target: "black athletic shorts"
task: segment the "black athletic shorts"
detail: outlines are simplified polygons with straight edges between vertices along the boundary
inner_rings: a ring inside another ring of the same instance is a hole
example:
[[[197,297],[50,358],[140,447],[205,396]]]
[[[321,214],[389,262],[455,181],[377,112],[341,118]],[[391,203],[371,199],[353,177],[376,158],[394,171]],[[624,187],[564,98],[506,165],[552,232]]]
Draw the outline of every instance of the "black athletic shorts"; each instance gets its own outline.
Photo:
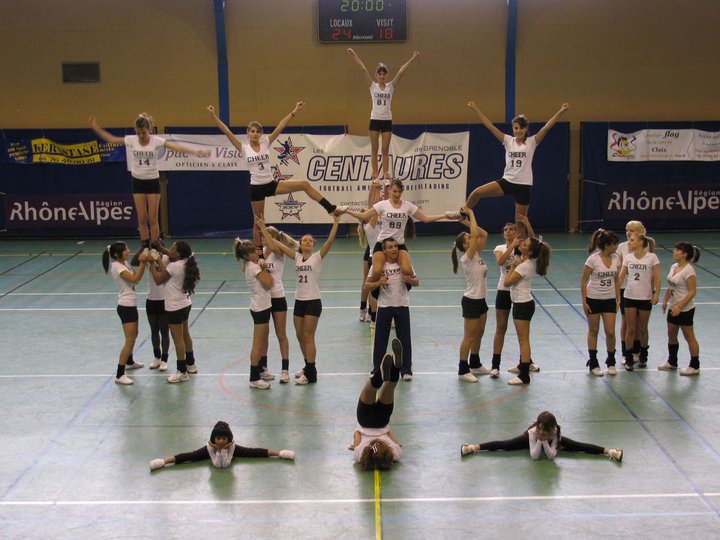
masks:
[[[359,425],[366,428],[382,428],[388,425],[394,408],[394,404],[384,404],[380,402],[376,402],[372,404],[366,404],[359,400],[357,407],[357,420]]]
[[[617,303],[615,299],[600,299],[586,298],[587,303],[590,309],[590,314],[609,313],[617,313]]]
[[[502,177],[498,182],[503,191],[507,195],[513,195],[516,202],[521,205],[529,205],[531,200],[532,186],[530,185],[512,183]]]
[[[369,131],[390,132],[392,132],[392,120],[379,120],[371,119],[369,125]]]
[[[473,299],[463,296],[461,302],[463,319],[476,319],[481,317],[488,312],[488,308],[486,299]]]
[[[676,317],[672,317],[670,308],[668,306],[667,317],[667,322],[674,325],[681,326],[693,326],[693,322],[694,318],[695,308],[688,311],[682,312]]]
[[[495,309],[504,310],[509,311],[512,306],[511,296],[509,290],[497,290],[495,304]]]
[[[322,304],[321,299],[315,299],[311,300],[296,300],[295,302],[293,315],[296,317],[312,316],[320,318],[322,310]]]
[[[271,298],[271,313],[283,312],[287,312],[288,308],[287,301],[285,297],[278,298]]]
[[[637,300],[633,299],[625,298],[625,309],[632,308],[642,311],[651,311],[652,307],[651,300]]]
[[[146,299],[146,315],[165,315],[166,313],[164,304],[164,300],[156,300]]]
[[[263,200],[267,197],[275,195],[278,185],[278,181],[274,181],[264,184],[251,184],[250,187],[251,197],[251,201],[259,201]]]
[[[373,252],[373,254],[379,251],[381,252],[382,250],[382,242],[376,242],[376,243],[373,248],[372,254]],[[403,242],[403,244],[398,244],[398,249],[401,250],[408,251],[406,246]]]
[[[262,311],[250,311],[252,317],[255,325],[268,324],[271,316],[271,308],[268,308]]]
[[[514,320],[525,320],[529,321],[532,319],[535,309],[535,304],[534,300],[528,302],[518,303],[513,303],[512,314]]]
[[[151,179],[138,179],[132,176],[132,194],[161,194],[160,186],[159,178]]]
[[[189,315],[192,306],[187,306],[179,310],[173,311],[167,311],[168,320],[168,324],[181,324],[185,321],[189,319]]]
[[[620,309],[621,315],[623,315],[624,317],[625,311],[625,300],[624,295],[625,289],[621,289],[620,292]]]
[[[117,305],[117,312],[123,325],[129,323],[134,323],[138,322],[139,318],[138,311],[136,306],[125,306]]]

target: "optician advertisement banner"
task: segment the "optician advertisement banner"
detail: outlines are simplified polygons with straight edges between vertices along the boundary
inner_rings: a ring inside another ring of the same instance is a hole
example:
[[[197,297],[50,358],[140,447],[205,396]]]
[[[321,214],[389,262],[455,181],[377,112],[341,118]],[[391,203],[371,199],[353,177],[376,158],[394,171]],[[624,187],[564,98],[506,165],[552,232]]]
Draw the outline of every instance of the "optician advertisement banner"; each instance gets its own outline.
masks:
[[[366,136],[288,134],[279,136],[270,147],[272,168],[276,181],[306,180],[325,197],[336,205],[348,205],[353,210],[367,206],[368,192],[371,182],[370,141]],[[414,203],[427,214],[434,214],[457,208],[465,199],[467,177],[469,132],[445,134],[424,133],[414,140],[393,136],[390,149],[390,160],[393,177],[402,180],[405,186],[404,199]],[[201,158],[166,151],[159,161],[160,170],[209,170],[247,170],[247,165],[224,135],[196,135],[173,133],[167,139],[186,145],[200,146],[212,150],[209,158]],[[300,191],[268,198],[265,204],[265,214],[267,222],[316,223],[333,221],[324,209]],[[346,215],[342,221],[353,221]],[[240,140],[247,142],[244,136]]]
[[[651,161],[720,161],[720,132],[710,132],[693,129],[647,129],[629,133],[624,133],[609,129],[608,133],[607,146],[607,161],[626,162]]]

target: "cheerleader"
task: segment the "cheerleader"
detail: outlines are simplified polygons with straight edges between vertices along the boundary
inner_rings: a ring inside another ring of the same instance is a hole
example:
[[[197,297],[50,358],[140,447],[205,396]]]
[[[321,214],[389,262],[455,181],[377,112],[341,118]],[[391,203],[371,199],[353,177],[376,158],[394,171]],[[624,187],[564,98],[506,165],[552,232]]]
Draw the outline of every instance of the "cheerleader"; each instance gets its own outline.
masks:
[[[129,165],[132,178],[132,187],[134,203],[138,218],[138,225],[141,242],[145,247],[150,247],[150,242],[158,244],[160,232],[158,217],[159,204],[161,191],[160,187],[158,166],[157,162],[160,149],[164,147],[177,152],[195,155],[202,158],[210,156],[210,150],[199,150],[186,147],[176,143],[170,142],[154,134],[155,130],[155,124],[153,118],[145,113],[141,113],[134,122],[135,135],[127,135],[123,137],[115,136],[99,126],[95,116],[90,116],[89,121],[90,127],[97,136],[109,143],[117,145],[125,145],[129,150],[131,156]]]
[[[279,451],[261,448],[248,448],[237,445],[234,441],[232,432],[227,422],[218,421],[212,430],[209,441],[205,446],[192,452],[181,453],[174,456],[150,460],[149,467],[151,471],[163,468],[171,464],[177,464],[210,460],[215,468],[229,468],[234,458],[258,458],[277,457],[283,460],[294,460],[296,454],[291,450],[283,450]]]
[[[409,287],[420,285],[417,275],[408,276],[402,273],[398,260],[399,249],[396,241],[390,237],[383,241],[382,246],[386,259],[380,279],[376,280],[369,276],[366,284],[373,292],[377,291],[378,296],[375,331],[373,347],[373,372],[378,372],[388,344],[391,328],[394,322],[397,337],[400,341],[404,352],[401,370],[404,381],[411,381],[413,377],[412,366],[411,328],[409,306]]]
[[[372,109],[369,127],[369,134],[371,145],[371,167],[373,180],[378,179],[378,165],[377,156],[381,138],[382,168],[385,180],[390,180],[392,176],[389,167],[389,150],[392,133],[392,118],[391,105],[395,87],[408,67],[413,63],[420,53],[416,50],[410,59],[402,65],[393,79],[387,82],[388,69],[385,64],[379,63],[376,71],[374,80],[362,61],[352,48],[348,48],[347,52],[366,75],[372,101]]]
[[[115,382],[122,385],[130,385],[135,382],[125,374],[126,369],[132,369],[143,368],[143,363],[132,361],[132,355],[138,332],[138,323],[139,319],[137,307],[137,295],[134,287],[142,278],[146,263],[141,262],[139,268],[134,272],[128,262],[130,251],[126,243],[122,242],[116,242],[107,246],[102,255],[102,262],[105,273],[110,273],[119,290],[117,312],[121,321],[125,340],[119,356]]]
[[[458,376],[460,380],[473,383],[478,381],[476,375],[490,374],[490,370],[481,365],[479,354],[480,347],[486,324],[488,308],[486,300],[487,292],[487,266],[484,260],[479,255],[484,248],[489,234],[477,225],[473,210],[468,210],[470,232],[461,232],[456,238],[451,254],[453,273],[457,274],[458,264],[457,250],[463,253],[459,261],[465,273],[467,285],[461,302],[464,322],[464,334],[460,346]],[[470,360],[468,364],[468,353]]]
[[[410,276],[414,274],[410,257],[405,242],[406,233],[405,228],[407,223],[412,223],[411,218],[427,223],[433,222],[443,219],[455,219],[459,218],[459,213],[449,213],[437,215],[426,215],[414,204],[402,199],[404,186],[401,180],[397,179],[391,181],[389,191],[389,199],[378,202],[364,212],[357,212],[343,209],[343,211],[361,221],[367,221],[378,215],[381,223],[380,231],[372,252],[372,280],[376,281],[380,278],[383,266],[386,261],[383,253],[382,242],[387,238],[393,238],[397,243],[400,251],[398,261],[405,275]],[[415,236],[413,231],[408,237]]]
[[[167,378],[168,383],[179,383],[189,381],[189,375],[199,373],[195,362],[192,338],[190,334],[188,321],[192,305],[191,296],[195,291],[196,286],[200,278],[200,272],[194,255],[188,243],[183,241],[178,241],[173,244],[168,252],[170,262],[166,265],[160,257],[150,265],[150,270],[157,285],[166,284],[165,291],[165,303],[170,331],[176,351],[177,361],[177,372]]]
[[[620,257],[621,267],[622,262],[629,252],[628,244],[633,233],[640,234],[647,236],[646,230],[641,221],[630,220],[625,226],[626,240],[618,245],[617,252]],[[622,363],[625,364],[625,359],[626,353],[624,337],[627,331],[627,327],[625,314],[624,291],[627,284],[627,276],[620,285],[620,302],[621,324],[620,331],[621,339]],[[635,331],[635,340],[633,344],[633,348],[636,352],[634,356],[634,361],[639,363],[639,367],[646,367],[647,357],[647,350],[644,358],[640,359],[641,344],[639,340],[640,330],[638,325]],[[648,250],[654,253],[655,249],[655,241],[650,237],[648,237]]]
[[[258,389],[269,389],[271,385],[261,377],[260,357],[267,352],[268,345],[269,325],[272,304],[270,290],[273,286],[273,277],[259,262],[259,256],[252,241],[236,239],[233,246],[233,251],[237,260],[244,260],[243,272],[251,294],[250,312],[254,323],[253,337],[250,358],[251,362],[250,369],[250,387]]]
[[[329,251],[335,238],[339,222],[339,215],[333,215],[334,222],[327,239],[318,252],[313,252],[315,241],[311,234],[305,235],[301,238],[299,250],[295,252],[289,247],[277,242],[275,244],[289,257],[294,258],[297,281],[293,317],[293,321],[299,345],[305,361],[305,367],[295,374],[295,384],[304,385],[317,382],[316,356],[317,350],[315,340],[315,336],[322,308],[319,286],[319,278],[322,267],[322,262]],[[256,219],[257,226],[261,227],[262,219]]]
[[[678,353],[679,349],[678,332],[680,328],[689,347],[690,357],[690,362],[688,367],[679,371],[682,376],[690,376],[699,374],[700,369],[699,354],[699,346],[694,333],[693,322],[695,309],[694,300],[697,291],[696,274],[693,264],[699,260],[700,252],[698,248],[687,242],[680,242],[675,245],[672,254],[674,262],[667,276],[668,288],[663,298],[662,307],[663,314],[670,308],[667,312],[668,342],[669,359],[657,369],[664,371],[675,371],[678,366]]]
[[[384,356],[381,366],[366,382],[359,397],[357,408],[358,427],[353,434],[353,441],[349,448],[353,453],[353,458],[363,471],[380,470],[390,470],[394,461],[399,461],[402,456],[402,446],[390,428],[389,424],[394,406],[394,392],[400,377],[400,371],[403,361],[403,349],[399,339],[394,339],[392,343],[393,355],[388,354]]]
[[[539,131],[536,135],[528,137],[529,122],[524,115],[519,115],[512,120],[513,136],[507,135],[502,132],[479,110],[474,101],[470,101],[467,105],[477,113],[483,125],[503,144],[506,154],[506,165],[501,179],[487,183],[474,190],[468,198],[461,212],[465,209],[474,207],[481,198],[496,197],[507,195],[512,195],[515,200],[515,216],[528,216],[533,182],[532,162],[536,146],[540,143],[562,115],[567,111],[570,106],[564,102],[559,110]],[[516,218],[519,237],[524,238],[522,222]]]
[[[359,243],[361,247],[365,248],[363,257],[362,270],[361,296],[359,320],[366,322],[371,322],[376,308],[371,305],[368,311],[368,301],[373,302],[374,298],[369,293],[369,289],[364,285],[369,271],[370,263],[370,250],[376,243],[380,232],[381,224],[378,216],[374,216],[368,220],[358,223],[357,230]],[[382,184],[375,179],[371,184],[368,196],[368,207],[372,207],[377,202],[382,201]]]
[[[615,286],[621,264],[620,257],[616,252],[619,240],[617,235],[610,231],[599,229],[592,236],[589,251],[590,255],[585,262],[580,286],[583,307],[588,323],[588,335],[587,340],[589,359],[586,365],[592,375],[599,377],[604,375],[597,358],[597,343],[600,321],[602,319],[607,351],[606,365],[608,369],[608,375],[616,375],[615,344],[616,346],[615,330],[616,313],[620,302],[619,297],[619,289]]]
[[[609,459],[622,462],[623,450],[614,448],[605,448],[592,444],[575,441],[561,435],[561,430],[554,415],[544,410],[522,435],[509,440],[493,441],[476,444],[461,444],[461,456],[476,454],[482,451],[498,451],[529,450],[531,458],[538,461],[544,453],[549,460],[554,460],[560,450],[570,452],[583,452],[588,454],[603,455]]]
[[[507,382],[511,385],[530,384],[530,373],[532,364],[530,338],[530,322],[535,310],[535,304],[531,291],[533,274],[536,273],[541,276],[545,276],[549,266],[551,251],[550,246],[538,238],[530,237],[522,242],[519,247],[521,257],[513,261],[511,269],[504,281],[504,287],[510,287],[510,295],[513,306],[512,314],[520,349],[520,362],[516,369],[509,370],[519,375]],[[527,219],[523,215],[522,219]]]
[[[624,299],[626,323],[626,332],[623,337],[625,342],[625,369],[632,372],[634,368],[634,345],[636,338],[641,342],[640,358],[641,366],[647,361],[648,341],[648,323],[652,306],[658,303],[661,285],[660,276],[660,263],[658,258],[655,254],[648,251],[649,241],[647,237],[641,234],[633,233],[628,243],[629,254],[623,259],[618,283],[623,283],[627,276],[627,283],[624,293]],[[639,336],[636,336],[636,327],[639,328]],[[618,295],[620,286],[616,285],[618,289]]]
[[[285,253],[275,244],[282,243],[291,249],[295,253],[299,247],[299,243],[291,237],[271,226],[261,230],[262,237],[265,243],[264,253],[264,269],[272,275],[273,285],[270,290],[271,304],[271,313],[275,332],[278,342],[281,355],[281,370],[279,382],[283,384],[289,383],[289,342],[286,331],[288,307],[282,278],[285,261]],[[274,375],[269,372],[267,365],[267,350],[265,348],[260,359],[261,376],[262,380],[274,380]]]
[[[296,103],[292,111],[281,120],[273,132],[268,136],[263,136],[263,126],[257,121],[251,122],[247,128],[248,145],[241,142],[218,117],[212,104],[207,107],[211,117],[219,128],[227,137],[234,147],[239,151],[241,158],[246,160],[250,173],[251,204],[254,217],[264,218],[265,198],[267,197],[303,191],[308,197],[320,204],[329,213],[333,213],[337,207],[323,197],[307,180],[286,180],[279,182],[274,179],[270,161],[270,146],[278,137],[296,114],[306,105],[301,101]],[[258,251],[262,252],[261,241],[259,230],[256,224],[253,229],[253,238]]]

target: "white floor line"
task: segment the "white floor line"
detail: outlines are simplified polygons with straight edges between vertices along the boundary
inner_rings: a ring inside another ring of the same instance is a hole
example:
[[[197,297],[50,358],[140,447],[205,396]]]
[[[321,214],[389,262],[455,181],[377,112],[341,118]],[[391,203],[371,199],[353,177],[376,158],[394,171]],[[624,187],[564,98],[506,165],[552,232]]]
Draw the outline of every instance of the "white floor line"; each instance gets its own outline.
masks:
[[[135,500],[73,501],[6,501],[0,502],[0,507],[39,506],[109,506],[117,505],[128,506],[169,506],[200,505],[221,506],[280,505],[375,504],[375,498],[351,498],[347,499],[285,499],[273,500],[269,499],[247,500]],[[702,496],[708,498],[719,497],[720,493],[635,493],[631,494],[606,494],[527,496],[444,497],[392,498],[382,498],[382,504],[395,503],[449,503],[466,502],[475,503],[480,502],[549,501],[619,500],[630,499],[634,500],[675,499],[681,498],[690,499],[698,499]]]

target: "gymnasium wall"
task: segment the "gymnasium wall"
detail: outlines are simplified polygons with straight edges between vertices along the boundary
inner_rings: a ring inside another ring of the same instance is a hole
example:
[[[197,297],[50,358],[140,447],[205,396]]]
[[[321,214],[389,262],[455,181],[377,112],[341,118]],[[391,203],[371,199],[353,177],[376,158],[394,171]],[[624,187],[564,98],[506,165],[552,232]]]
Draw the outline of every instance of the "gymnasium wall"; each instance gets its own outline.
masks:
[[[213,0],[25,0],[21,2],[3,1],[0,39],[0,128],[64,128],[84,126],[88,115],[94,113],[105,126],[130,125],[138,111],[151,112],[161,129],[166,125],[209,125],[205,106],[218,100]],[[563,119],[571,124],[570,228],[577,222],[581,120],[711,120],[720,118],[719,83],[720,3],[715,0],[636,0],[629,2],[589,0],[518,0],[516,109],[535,121],[545,121],[566,100],[572,107]],[[315,0],[227,0],[225,13],[229,60],[231,124],[244,126],[251,118],[272,125],[299,99],[309,102],[302,114],[303,124],[347,124],[351,133],[365,133],[370,105],[362,73],[348,58],[343,45],[320,44],[315,37]],[[391,74],[418,49],[422,54],[400,83],[393,106],[395,122],[404,124],[476,122],[465,103],[473,98],[496,123],[504,121],[506,0],[408,0],[409,40],[398,45],[356,44],[356,50],[369,67],[381,60],[389,65]],[[60,82],[62,61],[100,61],[102,83],[71,85]]]

